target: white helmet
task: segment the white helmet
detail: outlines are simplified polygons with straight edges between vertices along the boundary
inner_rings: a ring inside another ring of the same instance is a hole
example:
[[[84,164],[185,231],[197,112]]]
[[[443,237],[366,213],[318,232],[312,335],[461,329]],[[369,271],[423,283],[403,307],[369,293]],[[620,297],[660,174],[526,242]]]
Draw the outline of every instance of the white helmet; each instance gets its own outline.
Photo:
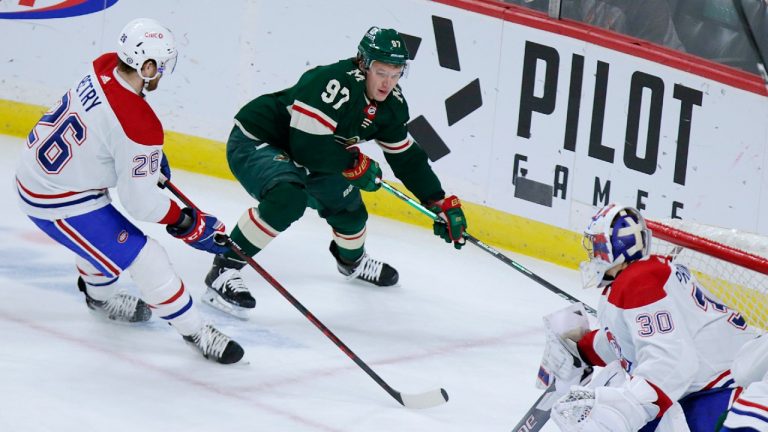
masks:
[[[155,20],[147,18],[139,18],[128,23],[123,29],[119,37],[117,53],[120,59],[125,63],[136,70],[142,79],[147,82],[166,72],[172,73],[176,65],[177,53],[175,39],[171,31]],[[151,77],[143,76],[141,70],[147,60],[154,60],[157,66],[157,73]]]
[[[605,278],[606,271],[622,263],[635,261],[646,257],[649,253],[651,234],[643,217],[637,209],[616,204],[609,204],[598,211],[592,218],[584,233],[583,244],[589,255],[589,260],[581,263],[580,267],[584,287],[603,287],[611,281]]]

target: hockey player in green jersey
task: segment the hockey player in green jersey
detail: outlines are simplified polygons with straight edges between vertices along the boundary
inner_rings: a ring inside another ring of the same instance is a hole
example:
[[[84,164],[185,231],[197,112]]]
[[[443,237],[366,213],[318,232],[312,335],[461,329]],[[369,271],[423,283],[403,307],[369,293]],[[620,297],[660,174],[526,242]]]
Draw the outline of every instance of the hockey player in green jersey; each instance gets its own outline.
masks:
[[[409,119],[408,106],[398,83],[407,65],[408,52],[399,33],[395,30],[372,27],[361,40],[356,57],[312,69],[304,73],[293,87],[256,98],[240,108],[227,143],[227,159],[232,172],[248,193],[258,201],[258,205],[245,211],[229,236],[246,254],[253,256],[303,215],[307,206],[317,210],[332,228],[331,253],[336,260],[339,272],[351,279],[355,278],[379,286],[391,286],[398,282],[398,273],[393,267],[365,253],[367,211],[359,190],[372,192],[380,187],[381,168],[378,163],[361,152],[355,145],[370,140],[376,140],[397,178],[423,203],[440,215],[446,223],[435,224],[434,233],[459,249],[464,245],[463,233],[467,226],[459,199],[455,196],[447,197],[424,152],[408,135],[406,125]],[[239,317],[256,303],[238,273],[245,263],[232,252],[216,256],[205,281],[208,288],[204,299],[214,306]]]

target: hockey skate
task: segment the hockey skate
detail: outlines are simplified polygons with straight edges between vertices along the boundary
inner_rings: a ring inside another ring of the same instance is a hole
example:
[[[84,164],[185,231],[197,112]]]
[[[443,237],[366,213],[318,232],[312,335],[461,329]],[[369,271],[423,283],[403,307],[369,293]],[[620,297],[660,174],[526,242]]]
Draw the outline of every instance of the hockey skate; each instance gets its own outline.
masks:
[[[143,301],[137,297],[121,291],[115,292],[111,297],[104,301],[96,300],[89,295],[86,289],[86,284],[82,278],[78,278],[77,284],[80,291],[84,293],[86,304],[90,309],[107,318],[114,321],[134,323],[148,321],[151,316],[151,311],[148,305]]]
[[[223,364],[231,364],[239,362],[244,357],[244,350],[239,344],[226,335],[221,332],[210,324],[205,324],[199,332],[192,335],[182,336],[185,341],[199,352],[207,359]]]
[[[217,255],[214,259],[213,266],[207,275],[205,281],[207,289],[203,296],[203,300],[211,306],[241,319],[248,319],[248,312],[255,307],[256,302],[243,281],[239,271],[244,266],[244,262],[228,258],[222,255]]]
[[[336,260],[338,269],[340,273],[346,276],[348,280],[355,279],[361,280],[379,286],[391,286],[397,283],[399,278],[398,272],[391,266],[381,261],[371,258],[366,252],[354,262],[350,263],[341,259],[336,243],[332,241],[329,249]]]

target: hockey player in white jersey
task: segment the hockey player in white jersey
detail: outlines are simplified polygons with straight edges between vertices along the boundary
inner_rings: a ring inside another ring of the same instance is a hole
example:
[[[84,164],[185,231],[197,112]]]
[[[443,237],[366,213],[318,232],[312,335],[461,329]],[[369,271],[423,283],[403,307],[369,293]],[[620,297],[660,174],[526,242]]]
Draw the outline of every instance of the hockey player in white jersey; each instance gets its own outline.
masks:
[[[220,253],[227,249],[214,241],[214,233],[225,231],[223,225],[213,216],[179,206],[160,191],[157,185],[162,173],[169,179],[170,171],[163,153],[163,127],[145,98],[145,91],[154,91],[163,76],[173,71],[178,56],[173,33],[155,20],[143,18],[129,22],[120,34],[117,53],[106,53],[94,60],[90,67],[32,129],[17,166],[15,180],[21,208],[40,229],[76,254],[77,284],[89,308],[114,321],[140,322],[148,320],[153,312],[169,323],[206,358],[225,364],[238,362],[243,356],[242,346],[209,324],[204,323],[189,293],[173,269],[165,251],[158,242],[148,237],[112,205],[108,189],[115,187],[128,214],[137,220],[165,224],[169,233],[196,248],[212,253]],[[115,282],[123,271],[128,271],[141,293],[141,299],[117,289]]]
[[[651,235],[641,214],[634,208],[617,205],[608,205],[596,213],[586,230],[583,238],[590,258],[580,266],[585,286],[603,288],[598,307],[598,328],[588,331],[576,329],[548,335],[542,367],[558,381],[576,384],[587,366],[603,366],[614,361],[619,361],[631,378],[617,386],[582,387],[574,384],[553,406],[551,415],[562,431],[613,432],[688,430],[694,432],[713,431],[720,415],[727,408],[735,386],[729,370],[739,348],[757,336],[739,313],[724,306],[698,282],[688,269],[667,257],[648,255]]]
[[[740,393],[728,411],[721,432],[768,432],[768,334],[748,343],[737,353],[735,362],[732,367],[732,372],[737,385],[741,386],[745,389]]]

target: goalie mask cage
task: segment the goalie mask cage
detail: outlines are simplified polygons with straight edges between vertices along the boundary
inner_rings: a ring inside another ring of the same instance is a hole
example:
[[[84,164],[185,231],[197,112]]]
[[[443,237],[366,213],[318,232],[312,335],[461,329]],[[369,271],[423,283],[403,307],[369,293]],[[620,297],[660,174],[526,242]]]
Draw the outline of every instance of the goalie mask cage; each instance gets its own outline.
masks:
[[[651,253],[661,255],[669,255],[689,268],[705,288],[730,308],[741,313],[749,324],[764,331],[768,330],[768,237],[680,220],[649,221],[648,225],[654,234],[651,243]]]

